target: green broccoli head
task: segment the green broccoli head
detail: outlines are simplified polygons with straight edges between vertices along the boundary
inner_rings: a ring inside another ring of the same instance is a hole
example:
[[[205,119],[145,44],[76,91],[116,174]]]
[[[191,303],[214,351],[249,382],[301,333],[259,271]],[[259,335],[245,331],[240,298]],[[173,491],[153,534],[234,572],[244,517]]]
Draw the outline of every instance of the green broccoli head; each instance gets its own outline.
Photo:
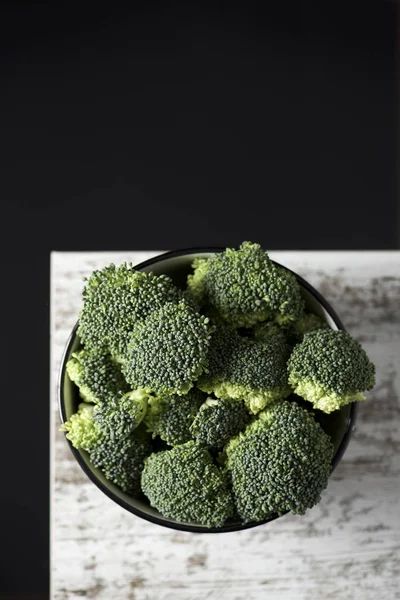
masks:
[[[269,292],[265,300],[269,305],[272,312],[273,319],[280,325],[287,325],[295,321],[301,313],[304,307],[304,302],[299,284],[295,276],[284,268],[277,265],[273,265],[270,281],[270,285]]]
[[[73,414],[69,420],[62,425],[61,430],[66,432],[66,436],[75,448],[88,451],[91,464],[101,469],[108,480],[116,484],[125,492],[131,495],[137,495],[140,491],[140,478],[144,460],[152,451],[150,436],[141,428],[129,431],[127,427],[123,429],[120,419],[115,430],[110,427],[103,427],[104,423],[103,415],[98,421],[96,413],[103,410],[104,406],[83,403],[79,405],[77,413]]]
[[[190,427],[204,399],[204,394],[195,388],[193,388],[184,396],[175,395],[167,396],[151,397],[149,401],[149,407],[144,422],[148,431],[152,432],[154,438],[158,436],[169,445],[174,446],[185,443],[192,438]]]
[[[213,449],[221,449],[232,437],[237,435],[250,422],[250,416],[242,400],[222,399],[217,400],[208,398],[201,407],[190,428],[192,436],[195,440]]]
[[[78,411],[70,417],[71,418],[61,426],[60,430],[66,432],[66,436],[71,442],[74,447],[78,449],[82,449],[88,451],[94,446],[99,438],[102,434],[97,425],[93,420],[94,404],[82,403],[78,407]]]
[[[267,518],[274,514],[282,514],[289,511],[295,514],[302,514],[317,503],[328,482],[334,451],[330,438],[308,412],[295,403],[280,401],[263,411],[260,418],[252,423],[226,446],[224,455],[227,474],[231,481],[233,495],[238,515],[243,522],[259,521]]]
[[[80,313],[79,320],[78,335],[87,349],[106,351],[110,353],[119,360],[124,357],[131,333],[136,324],[147,317],[149,313],[160,308],[167,302],[179,302],[182,297],[182,292],[175,287],[170,278],[165,275],[156,276],[152,273],[137,272],[129,262],[116,267],[113,263],[101,270],[94,271],[87,282],[83,292],[83,307]]]
[[[108,435],[102,435],[90,449],[89,454],[92,465],[101,469],[107,479],[116,485],[124,492],[134,497],[139,495],[141,491],[140,484],[140,480],[145,458],[152,453],[151,437],[140,427],[125,437],[120,438]]]
[[[256,414],[270,403],[291,393],[291,389],[287,382],[286,364],[289,352],[287,345],[280,336],[271,336],[268,341],[262,342],[240,337],[234,329],[225,328],[217,328],[212,337],[208,357],[208,367],[197,383],[198,388],[209,394],[214,393],[217,397],[243,400],[251,413]]]
[[[87,402],[93,402],[98,403],[107,402],[117,395],[127,392],[129,388],[121,372],[121,366],[113,360],[111,356],[106,354],[83,349],[72,353],[71,357],[67,363],[66,368],[69,378],[78,386],[80,396]]]
[[[125,437],[138,427],[146,415],[148,404],[149,394],[143,390],[140,389],[129,392],[121,397],[116,396],[106,404],[96,405],[93,415],[94,420],[101,430],[105,433],[112,439]]]
[[[375,383],[375,367],[369,359],[360,344],[347,333],[343,331],[336,331],[329,329],[319,329],[305,334],[302,342],[295,347],[288,362],[289,382],[293,387],[296,394],[313,404],[314,408],[330,413],[349,403],[365,399],[365,391],[371,389]]]
[[[168,303],[160,309],[152,313],[143,321],[136,326],[133,332],[126,356],[126,360],[122,369],[127,381],[134,387],[140,387],[156,394],[165,395],[175,394],[183,395],[188,392],[206,367],[211,328],[208,319],[198,313],[185,302],[177,304]]]
[[[188,277],[188,288],[195,298],[209,310],[211,315],[235,327],[250,327],[261,321],[274,319],[280,323],[290,322],[298,318],[303,308],[303,301],[297,280],[292,274],[272,263],[267,254],[258,244],[244,242],[238,250],[228,248],[224,252],[211,255],[208,259],[196,259],[193,264],[194,273]]]
[[[233,513],[233,505],[232,498],[224,477],[218,468],[213,462],[212,457],[206,448],[194,441],[190,441],[172,449],[152,454],[146,459],[141,478],[142,490],[149,500],[151,505],[157,509],[163,516],[182,522],[194,523],[209,527],[220,527]]]

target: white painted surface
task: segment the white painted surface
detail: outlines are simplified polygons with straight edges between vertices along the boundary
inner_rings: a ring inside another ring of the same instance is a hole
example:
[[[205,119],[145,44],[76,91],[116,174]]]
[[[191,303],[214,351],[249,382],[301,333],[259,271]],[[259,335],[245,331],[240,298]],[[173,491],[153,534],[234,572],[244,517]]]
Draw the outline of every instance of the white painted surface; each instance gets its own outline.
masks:
[[[80,307],[83,276],[111,262],[140,262],[159,252],[52,253],[51,300],[52,397],[51,412],[52,526],[51,530],[52,598],[59,600],[82,598],[98,598],[102,600],[323,600],[400,600],[400,252],[271,252],[271,257],[301,274],[331,302],[349,331],[361,341],[377,367],[377,385],[360,408],[357,430],[319,505],[301,517],[287,516],[264,526],[232,534],[192,534],[165,529],[140,520],[113,503],[90,482],[75,461],[60,432],[55,393],[56,378],[63,349]]]

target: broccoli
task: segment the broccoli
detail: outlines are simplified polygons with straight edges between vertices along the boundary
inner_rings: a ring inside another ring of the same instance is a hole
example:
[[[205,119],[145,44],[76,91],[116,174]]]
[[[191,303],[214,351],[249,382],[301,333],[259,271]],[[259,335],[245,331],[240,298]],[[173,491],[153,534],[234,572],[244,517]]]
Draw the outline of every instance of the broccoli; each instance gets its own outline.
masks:
[[[364,391],[371,389],[375,383],[375,368],[368,358],[361,345],[346,332],[327,329],[317,329],[306,334],[302,342],[295,347],[288,362],[289,382],[293,387],[295,393],[312,403],[314,407],[328,413],[338,409],[349,403],[366,399]]]
[[[289,349],[281,337],[272,335],[268,341],[262,342],[240,337],[235,330],[224,327],[217,329],[211,339],[207,370],[201,377],[197,383],[198,388],[209,394],[213,393],[220,398],[240,399],[244,401],[249,411],[255,414],[277,399],[285,397],[292,392],[287,382],[286,362],[289,354]]]
[[[140,480],[145,458],[152,453],[151,439],[149,435],[140,427],[125,437],[118,438],[105,435],[99,438],[96,443],[91,449],[89,454],[92,465],[101,469],[107,479],[117,485],[124,492],[134,497],[139,495],[141,491]]]
[[[148,406],[149,394],[143,390],[137,390],[131,391],[121,397],[116,397],[106,404],[98,405],[93,414],[93,418],[96,423],[103,432],[109,435],[110,439],[125,437],[140,425],[146,414]]]
[[[228,248],[222,253],[212,255],[206,259],[198,258],[193,262],[194,273],[188,277],[188,289],[198,301],[204,305],[217,322],[221,319],[234,327],[251,327],[260,321],[273,320],[282,323],[294,321],[300,316],[304,305],[299,286],[294,275],[273,263],[266,252],[257,244],[244,242],[238,250]]]
[[[94,446],[101,434],[101,432],[93,419],[94,409],[94,404],[82,403],[78,407],[78,411],[71,416],[70,419],[61,426],[60,431],[66,432],[66,438],[71,441],[72,445],[77,449],[81,449],[88,451]]]
[[[297,514],[302,514],[320,500],[320,494],[326,487],[331,468],[334,449],[329,437],[307,411],[294,403],[285,400],[276,403],[261,413],[259,418],[252,423],[241,433],[227,444],[224,454],[226,472],[231,482],[233,495],[238,515],[243,522],[259,521],[267,518],[276,513],[280,515],[288,511]]]
[[[212,330],[209,324],[209,319],[198,313],[185,302],[179,304],[167,303],[160,309],[150,314],[147,319],[139,323],[134,329],[122,369],[127,381],[134,387],[143,388],[158,395],[165,395],[174,394],[183,395],[187,393],[207,366],[207,353],[209,345],[210,334]]]
[[[373,386],[375,370],[361,346],[347,333],[331,330],[321,317],[306,311],[299,282],[291,272],[274,263],[258,244],[245,242],[238,248],[196,259],[185,291],[176,288],[169,276],[136,271],[130,263],[94,271],[84,286],[78,333],[83,349],[72,353],[65,369],[85,401],[62,427],[68,439],[96,469],[127,494],[145,500],[167,518],[208,527],[221,527],[228,519],[244,523],[260,521],[289,511],[300,515],[317,503],[327,483],[335,450],[331,440],[320,424],[331,412],[353,401],[364,399],[364,392]],[[182,280],[180,267],[176,281]]]
[[[137,272],[130,263],[124,263],[117,267],[113,264],[92,273],[83,291],[84,304],[79,316],[78,334],[86,349],[98,350],[109,352],[118,360],[123,359],[132,330],[137,323],[147,317],[149,313],[160,308],[167,302],[179,302],[182,298],[182,292],[174,286],[170,278],[165,275],[156,276],[152,273]]]
[[[220,527],[227,519],[233,515],[233,505],[232,498],[224,477],[219,469],[213,462],[212,457],[205,447],[192,440],[173,449],[151,454],[145,461],[141,479],[142,490],[149,500],[151,505],[157,509],[164,516],[182,522],[196,523],[208,527]]]
[[[137,430],[126,435],[117,436],[122,430],[111,433],[110,429],[105,430],[99,426],[95,413],[103,408],[101,406],[83,403],[79,405],[77,413],[73,414],[69,420],[63,424],[60,430],[66,432],[66,436],[75,448],[87,451],[92,465],[101,469],[107,479],[119,486],[125,492],[131,495],[137,495],[140,491],[140,476],[143,466],[144,458],[150,454],[152,450],[149,436],[145,432]]]
[[[238,434],[249,422],[250,416],[243,402],[239,400],[223,399],[216,400],[209,397],[201,407],[190,428],[193,438],[197,441],[206,445],[212,449],[220,449],[228,442],[230,438]]]
[[[70,379],[78,386],[80,396],[87,402],[93,402],[98,403],[107,402],[115,396],[127,392],[129,388],[122,374],[120,365],[115,362],[110,355],[97,352],[87,351],[86,348],[73,353],[66,366],[67,373]]]
[[[168,396],[150,397],[148,409],[144,422],[148,431],[152,432],[153,438],[158,436],[169,445],[174,446],[185,443],[192,438],[190,427],[204,399],[202,392],[193,387],[185,396],[174,395]]]

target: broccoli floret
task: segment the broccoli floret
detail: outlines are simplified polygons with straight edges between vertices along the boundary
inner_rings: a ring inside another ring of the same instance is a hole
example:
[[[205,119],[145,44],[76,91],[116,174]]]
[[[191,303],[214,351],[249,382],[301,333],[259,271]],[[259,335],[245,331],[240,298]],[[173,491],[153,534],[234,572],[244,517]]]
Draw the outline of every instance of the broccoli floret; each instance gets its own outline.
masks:
[[[368,358],[361,345],[346,332],[327,329],[319,329],[305,334],[302,342],[295,347],[288,362],[289,382],[293,387],[296,394],[312,403],[314,407],[328,413],[338,409],[349,403],[365,399],[365,391],[371,389],[375,383],[375,368],[373,364]]]
[[[182,292],[174,286],[170,278],[165,275],[156,276],[152,273],[137,272],[129,262],[116,267],[113,263],[101,270],[94,271],[87,282],[83,292],[83,307],[80,313],[79,320],[78,335],[87,349],[108,351],[120,361],[124,356],[132,330],[137,323],[147,317],[149,313],[161,307],[167,302],[179,302],[182,297]]]
[[[108,435],[112,439],[125,437],[140,425],[146,414],[148,406],[149,394],[143,390],[140,389],[131,391],[121,397],[115,397],[108,403],[97,406],[92,417],[102,431]]]
[[[268,341],[261,342],[241,337],[234,330],[227,328],[219,328],[212,336],[208,358],[207,372],[203,374],[197,383],[198,388],[209,394],[214,393],[218,398],[243,399],[249,411],[255,414],[277,399],[285,397],[291,393],[291,389],[288,384],[286,366],[289,350],[282,338],[278,336],[272,336]]]
[[[121,428],[115,432],[111,434],[110,429],[105,430],[100,427],[95,417],[97,411],[102,410],[103,406],[83,403],[78,406],[78,412],[72,415],[70,419],[62,425],[61,430],[67,432],[66,436],[75,448],[87,451],[92,465],[101,469],[107,479],[119,486],[125,492],[131,495],[137,495],[140,490],[140,475],[143,468],[144,458],[150,454],[152,450],[150,436],[140,428],[126,435],[120,437],[116,434],[121,434]]]
[[[97,425],[93,420],[94,404],[82,403],[78,407],[78,411],[71,416],[70,419],[61,426],[60,431],[66,432],[66,438],[70,440],[73,446],[78,449],[82,449],[88,451],[94,446],[101,435],[101,433]]]
[[[301,290],[295,275],[283,268],[273,264],[273,267],[271,275],[269,292],[265,301],[269,304],[275,321],[279,324],[284,325],[290,324],[298,318],[304,308],[304,301],[301,294]]]
[[[149,500],[151,505],[157,509],[164,516],[182,522],[196,523],[208,527],[220,527],[233,513],[233,507],[232,498],[224,477],[217,466],[213,462],[211,455],[206,448],[194,441],[190,441],[172,449],[153,454],[146,459],[141,479],[142,490]]]
[[[96,467],[100,468],[107,479],[117,485],[124,492],[132,496],[136,496],[140,494],[141,490],[140,485],[140,479],[144,464],[144,459],[152,453],[151,439],[149,435],[140,427],[126,437],[118,438],[105,435],[98,439],[96,444],[92,447],[89,454],[91,463]]]
[[[158,436],[168,444],[172,446],[176,446],[184,443],[192,439],[190,427],[204,399],[204,394],[195,388],[193,388],[184,396],[174,395],[168,396],[150,397],[148,409],[144,422],[148,431],[152,432],[153,438]]]
[[[250,416],[244,404],[241,400],[224,399],[217,399],[208,398],[201,407],[190,428],[192,435],[195,440],[208,446],[212,449],[220,449],[228,442],[230,438],[238,434],[249,422]]]
[[[158,395],[165,395],[174,394],[183,395],[188,392],[207,365],[207,355],[211,329],[209,323],[209,319],[198,313],[184,302],[177,304],[168,303],[160,309],[152,313],[134,328],[128,349],[125,362],[122,369],[127,381],[134,387],[143,388]]]
[[[258,521],[265,519],[274,514],[282,514],[289,511],[295,514],[302,514],[320,500],[320,494],[326,487],[331,468],[334,449],[329,437],[307,411],[296,404],[286,401],[276,403],[261,413],[260,418],[252,423],[241,433],[230,441],[224,450],[225,466],[232,485],[232,491],[238,515],[243,522]]]
[[[275,320],[280,323],[290,322],[298,318],[303,308],[303,301],[298,283],[294,275],[273,263],[266,252],[257,244],[244,242],[238,250],[228,248],[224,252],[215,254],[206,259],[196,259],[193,264],[194,273],[188,277],[188,289],[199,302],[204,304],[210,315],[222,320],[235,327],[250,327],[261,321],[267,320]]]
[[[113,360],[111,356],[107,354],[96,352],[91,352],[84,349],[73,353],[66,366],[67,373],[69,377],[78,387],[81,398],[87,402],[93,402],[98,403],[107,402],[118,394],[122,394],[127,392],[129,388],[121,372],[121,366]]]

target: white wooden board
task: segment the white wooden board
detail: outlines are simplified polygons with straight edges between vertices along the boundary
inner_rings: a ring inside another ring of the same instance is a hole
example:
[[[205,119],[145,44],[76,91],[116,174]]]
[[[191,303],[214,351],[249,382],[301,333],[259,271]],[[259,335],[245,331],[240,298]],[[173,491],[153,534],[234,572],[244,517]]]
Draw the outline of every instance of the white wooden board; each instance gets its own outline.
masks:
[[[56,378],[65,343],[76,320],[81,301],[82,278],[96,268],[126,260],[137,264],[159,252],[53,253],[51,263],[51,474],[51,532],[52,598],[59,600],[90,598],[109,600],[320,600],[400,600],[400,252],[377,252],[271,252],[271,257],[299,273],[314,285],[332,304],[350,332],[360,340],[377,366],[377,384],[368,401],[360,406],[357,430],[343,459],[332,478],[320,504],[302,517],[286,516],[267,525],[236,533],[203,535],[174,531],[142,521],[116,505],[91,483],[78,466],[60,432],[56,398]]]

